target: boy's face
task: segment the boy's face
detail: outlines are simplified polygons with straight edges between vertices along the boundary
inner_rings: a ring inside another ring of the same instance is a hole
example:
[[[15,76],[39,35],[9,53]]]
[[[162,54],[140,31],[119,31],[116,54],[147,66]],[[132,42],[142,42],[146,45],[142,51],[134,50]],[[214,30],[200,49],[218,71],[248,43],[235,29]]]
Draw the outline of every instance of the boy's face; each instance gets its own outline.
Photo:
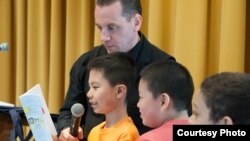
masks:
[[[91,70],[89,74],[89,86],[90,88],[87,94],[88,99],[89,97],[89,102],[95,113],[104,114],[106,114],[113,111],[113,110],[117,105],[118,103],[116,97],[117,90],[116,92],[115,87],[112,87],[107,79],[103,77],[103,72],[98,70]]]
[[[194,95],[193,102],[193,113],[191,117],[189,119],[190,123],[193,124],[215,124],[210,118],[210,110],[205,103],[203,96],[204,95],[200,92],[202,91],[198,91],[198,93]]]
[[[119,1],[107,6],[100,6],[96,5],[95,12],[95,23],[100,32],[101,40],[106,49],[108,53],[117,52],[126,52],[128,51],[137,43],[138,39],[138,32],[140,28],[141,24],[140,25],[141,21],[140,18],[134,18],[137,17],[142,17],[138,14],[134,14],[137,16],[133,16],[130,21],[128,21],[126,16],[122,16],[122,8],[120,3]],[[135,20],[135,19],[139,19],[140,20]]]
[[[149,127],[155,128],[160,126],[163,124],[164,120],[162,111],[161,106],[161,102],[159,97],[155,99],[153,96],[152,92],[148,90],[148,86],[147,82],[142,79],[141,79],[139,83],[139,100],[137,104],[137,106],[139,109],[144,126],[145,125]]]

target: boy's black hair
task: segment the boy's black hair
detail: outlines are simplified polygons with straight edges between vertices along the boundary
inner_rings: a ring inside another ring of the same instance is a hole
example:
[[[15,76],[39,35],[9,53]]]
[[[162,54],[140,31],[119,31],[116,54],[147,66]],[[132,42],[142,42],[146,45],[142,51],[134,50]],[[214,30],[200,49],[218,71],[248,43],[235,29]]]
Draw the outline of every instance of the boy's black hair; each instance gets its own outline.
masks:
[[[225,116],[229,116],[233,120],[233,124],[250,124],[250,74],[241,73],[233,72],[221,72],[223,73],[216,74],[209,77],[202,82],[201,87],[201,92],[203,95],[204,100],[207,106],[210,110],[210,119],[216,122],[220,119]]]
[[[171,98],[173,101],[174,106],[177,111],[186,110],[190,112],[191,115],[191,103],[194,90],[194,86],[192,78],[189,72],[185,67],[180,64],[179,63],[167,60],[162,60],[153,63],[145,67],[140,74],[142,79],[147,83],[148,88],[153,94],[154,98],[156,98],[163,93],[167,93]]]
[[[103,72],[105,78],[107,79],[111,86],[114,86],[118,84],[122,84],[126,85],[129,91],[134,84],[135,80],[135,64],[133,59],[126,53],[118,52],[114,52],[116,53],[112,53],[101,56],[96,58],[89,62],[88,67],[87,65],[88,71],[93,70],[97,70]]]

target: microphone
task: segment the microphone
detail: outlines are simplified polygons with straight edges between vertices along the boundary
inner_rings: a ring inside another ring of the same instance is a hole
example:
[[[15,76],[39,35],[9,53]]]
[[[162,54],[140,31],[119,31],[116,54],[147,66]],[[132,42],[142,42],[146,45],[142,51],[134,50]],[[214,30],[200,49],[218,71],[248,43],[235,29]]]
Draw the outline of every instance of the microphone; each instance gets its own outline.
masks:
[[[81,120],[81,116],[82,116],[85,110],[82,104],[78,103],[74,104],[71,108],[72,117],[71,121],[70,130],[70,134],[75,137],[79,136],[78,135],[78,129],[80,125]]]
[[[0,51],[7,51],[9,47],[8,43],[0,43]]]

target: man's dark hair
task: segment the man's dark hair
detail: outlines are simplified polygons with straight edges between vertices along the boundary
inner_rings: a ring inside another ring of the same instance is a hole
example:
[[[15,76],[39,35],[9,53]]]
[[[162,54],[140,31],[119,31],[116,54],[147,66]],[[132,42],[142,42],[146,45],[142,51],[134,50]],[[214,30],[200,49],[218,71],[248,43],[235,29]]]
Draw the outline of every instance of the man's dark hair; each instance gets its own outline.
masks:
[[[93,70],[95,70],[103,72],[104,77],[107,79],[111,86],[114,86],[118,84],[122,84],[126,85],[128,90],[130,90],[132,86],[133,87],[135,80],[135,64],[133,59],[126,53],[118,52],[114,52],[116,53],[112,53],[101,56],[96,58],[89,62],[88,67],[87,65],[88,71]],[[127,92],[127,96],[128,98],[128,94]]]
[[[191,103],[194,90],[194,86],[192,78],[189,72],[185,67],[180,64],[176,62],[166,60],[162,60],[153,63],[147,66],[142,70],[140,74],[142,80],[146,81],[149,92],[150,90],[153,94],[153,97],[156,98],[163,93],[167,93],[171,98],[173,101],[174,106],[177,111],[188,110],[190,110]]]
[[[140,14],[141,16],[142,14],[142,9],[141,5],[140,0],[96,0],[96,4],[99,6],[108,6],[116,2],[120,2],[122,7],[122,16],[127,17],[128,20],[130,20],[132,16],[136,13]]]
[[[239,73],[235,72],[223,72],[209,77],[202,82],[201,87],[201,92],[203,95],[204,100],[207,106],[210,110],[210,119],[216,122],[220,119],[225,116],[229,116],[233,120],[233,124],[250,124],[250,74]]]

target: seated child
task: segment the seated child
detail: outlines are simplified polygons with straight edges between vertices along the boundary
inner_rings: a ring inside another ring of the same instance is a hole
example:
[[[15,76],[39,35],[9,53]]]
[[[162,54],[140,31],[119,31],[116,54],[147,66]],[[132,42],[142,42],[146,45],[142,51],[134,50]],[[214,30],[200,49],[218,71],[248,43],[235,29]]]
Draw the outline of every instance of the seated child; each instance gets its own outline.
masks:
[[[197,94],[194,95],[193,102],[193,114],[190,118],[190,123],[195,124],[222,124],[226,125],[239,124],[250,124],[250,109],[249,111],[250,103],[250,74],[241,73],[233,72],[223,72],[211,76],[204,80],[201,84],[200,89]]]
[[[105,121],[94,127],[90,132],[88,137],[88,141],[136,141],[139,136],[139,133],[131,118],[128,116],[127,109],[127,98],[130,90],[135,81],[135,65],[133,61],[127,54],[123,53],[111,53],[94,59],[88,64],[89,76],[89,86],[90,88],[87,95],[89,102],[95,113],[101,114],[105,114]]]
[[[138,141],[172,141],[172,128],[173,124],[188,124],[188,108],[190,108],[192,96],[194,91],[194,86],[192,78],[189,72],[185,67],[178,63],[165,60],[161,60],[153,63],[147,66],[142,70],[141,74],[141,78],[139,84],[139,94],[140,98],[137,105],[140,111],[143,124],[154,129],[145,133],[139,137]]]

